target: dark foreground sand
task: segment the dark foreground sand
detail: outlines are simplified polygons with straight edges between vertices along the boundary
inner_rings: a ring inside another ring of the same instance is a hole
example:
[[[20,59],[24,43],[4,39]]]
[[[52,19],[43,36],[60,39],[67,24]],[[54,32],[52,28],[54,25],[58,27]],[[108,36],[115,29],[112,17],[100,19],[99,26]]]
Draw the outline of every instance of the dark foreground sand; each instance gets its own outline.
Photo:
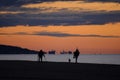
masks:
[[[113,65],[97,64],[86,64],[81,63],[77,64],[73,63],[63,63],[47,62],[41,63],[37,62],[27,61],[0,61],[0,80],[120,80],[120,65]]]

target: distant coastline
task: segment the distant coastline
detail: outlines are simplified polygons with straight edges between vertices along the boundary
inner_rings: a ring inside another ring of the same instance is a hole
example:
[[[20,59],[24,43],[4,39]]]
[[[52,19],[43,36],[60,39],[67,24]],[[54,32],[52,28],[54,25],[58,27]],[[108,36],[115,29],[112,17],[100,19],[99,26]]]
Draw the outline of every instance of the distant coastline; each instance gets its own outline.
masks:
[[[26,48],[17,47],[17,46],[4,45],[0,45],[0,54],[37,54],[37,51],[33,50],[30,50]]]
[[[39,52],[36,50],[31,50],[26,48],[18,47],[19,46],[6,45],[0,44],[0,54],[36,54]],[[52,50],[51,50],[46,53],[48,54],[53,54],[51,55],[58,54],[72,54],[72,51],[68,51],[68,52],[63,50],[62,52],[56,53],[58,51]],[[116,54],[115,53],[111,54],[107,53],[101,54],[103,53],[93,53],[92,55],[119,55],[120,53]],[[81,55],[90,55],[92,54],[87,53],[83,53],[85,54],[81,53]]]

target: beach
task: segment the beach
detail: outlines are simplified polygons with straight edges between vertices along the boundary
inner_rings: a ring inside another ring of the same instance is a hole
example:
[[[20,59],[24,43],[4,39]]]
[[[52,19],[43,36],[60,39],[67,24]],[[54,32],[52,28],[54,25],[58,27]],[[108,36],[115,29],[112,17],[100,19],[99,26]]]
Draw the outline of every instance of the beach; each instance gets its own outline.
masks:
[[[1,60],[0,63],[0,80],[49,80],[55,80],[59,79],[64,80],[120,80],[120,65],[106,64],[101,64],[85,63],[75,63],[59,62],[44,62],[30,61],[23,61],[11,60],[7,61],[5,60]]]

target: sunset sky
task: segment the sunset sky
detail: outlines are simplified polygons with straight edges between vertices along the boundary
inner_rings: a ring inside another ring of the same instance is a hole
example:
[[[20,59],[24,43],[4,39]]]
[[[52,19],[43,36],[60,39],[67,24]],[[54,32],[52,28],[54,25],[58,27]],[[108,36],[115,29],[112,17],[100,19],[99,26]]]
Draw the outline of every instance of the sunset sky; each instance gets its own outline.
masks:
[[[120,54],[120,0],[0,0],[0,44],[8,45],[17,46],[34,50],[38,50],[42,49],[46,51],[51,50],[61,51],[63,50],[67,51],[69,50],[74,51],[77,47],[81,52],[81,54]]]

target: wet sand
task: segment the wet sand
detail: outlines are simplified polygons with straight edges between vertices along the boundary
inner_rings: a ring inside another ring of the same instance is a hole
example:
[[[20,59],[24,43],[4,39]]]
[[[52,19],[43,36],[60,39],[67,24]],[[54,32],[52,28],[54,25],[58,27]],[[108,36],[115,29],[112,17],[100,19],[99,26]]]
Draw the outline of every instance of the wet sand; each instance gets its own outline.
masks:
[[[78,64],[73,63],[57,62],[43,62],[43,63],[32,61],[0,61],[0,80],[59,80],[57,79],[62,80],[120,80],[120,65],[101,64],[96,64],[80,63],[76,63]]]

